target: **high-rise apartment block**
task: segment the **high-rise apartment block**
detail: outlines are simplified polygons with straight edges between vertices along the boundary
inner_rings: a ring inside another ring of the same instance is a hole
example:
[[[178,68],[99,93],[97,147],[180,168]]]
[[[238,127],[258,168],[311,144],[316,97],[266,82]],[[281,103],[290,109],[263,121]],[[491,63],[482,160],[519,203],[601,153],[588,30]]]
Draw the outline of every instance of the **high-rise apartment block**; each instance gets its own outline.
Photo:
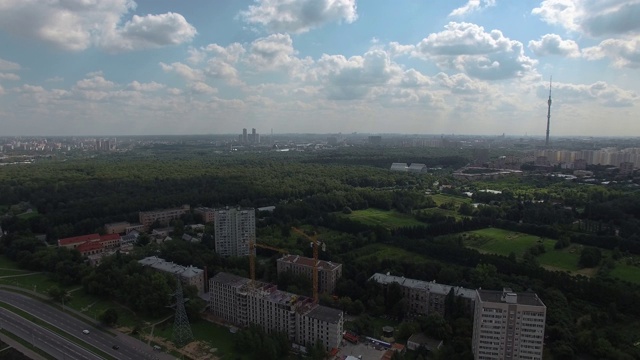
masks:
[[[250,243],[255,241],[255,210],[252,208],[227,208],[215,209],[215,252],[222,256],[248,256],[250,249]]]
[[[434,281],[430,282],[412,279],[387,274],[375,273],[370,279],[384,286],[388,286],[393,283],[397,283],[400,287],[403,297],[407,302],[407,312],[418,315],[426,315],[437,312],[445,316],[445,300],[447,295],[453,290],[453,294],[460,297],[465,303],[470,312],[473,311],[476,296],[475,291],[470,289],[437,283]]]
[[[237,326],[259,325],[267,333],[281,332],[286,334],[293,343],[307,347],[312,347],[317,341],[321,341],[327,351],[338,347],[342,339],[343,327],[343,311],[315,304],[313,299],[278,290],[276,285],[258,282],[251,283],[251,279],[243,278],[232,274],[220,272],[209,280],[209,295],[210,308],[214,315]]]
[[[319,260],[317,264],[318,272],[318,291],[321,293],[332,293],[335,289],[338,280],[342,274],[342,264],[341,264]],[[299,274],[311,279],[313,275],[313,269],[314,259],[295,255],[288,255],[282,257],[277,260],[277,271],[278,275],[285,272],[291,272],[294,274]]]
[[[142,225],[147,229],[156,221],[163,225],[168,225],[171,220],[178,219],[183,215],[190,211],[190,205],[184,205],[179,208],[166,209],[162,210],[152,211],[139,212],[139,220]]]
[[[515,293],[506,287],[503,291],[477,290],[476,295],[472,346],[475,360],[489,360],[500,359],[517,360],[521,359],[532,360],[542,360],[546,312],[546,307],[535,293],[528,292],[524,293]]]

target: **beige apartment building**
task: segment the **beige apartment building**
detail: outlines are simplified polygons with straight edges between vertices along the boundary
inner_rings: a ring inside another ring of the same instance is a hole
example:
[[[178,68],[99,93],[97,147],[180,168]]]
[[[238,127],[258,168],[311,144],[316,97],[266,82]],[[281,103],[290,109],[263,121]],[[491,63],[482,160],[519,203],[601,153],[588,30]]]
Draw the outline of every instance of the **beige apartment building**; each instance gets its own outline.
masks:
[[[296,255],[287,255],[277,259],[277,271],[278,275],[284,272],[292,272],[293,274],[302,275],[312,280],[313,274],[313,258],[309,258]],[[342,274],[342,264],[318,260],[318,277],[319,293],[333,293],[335,289],[338,280]]]
[[[209,294],[210,308],[215,316],[231,324],[244,327],[253,324],[262,327],[267,333],[282,332],[288,334],[290,341],[296,344],[307,347],[313,346],[318,339],[323,343],[327,351],[339,347],[343,332],[343,311],[319,305],[313,303],[313,299],[278,290],[276,285],[256,281],[252,286],[250,279],[227,273],[221,272],[209,280]]]
[[[203,218],[203,222],[206,223],[210,223],[215,221],[215,209],[206,207],[197,207],[199,208],[194,208],[194,213],[197,214],[201,215]]]
[[[129,228],[131,224],[128,222],[114,222],[116,223],[111,223],[105,224],[105,230],[106,234],[121,234],[126,232],[127,228]]]
[[[546,307],[534,292],[516,293],[505,287],[504,291],[476,290],[476,300],[472,344],[472,348],[475,360],[541,360],[543,356],[543,349],[546,312]]]
[[[470,312],[473,312],[476,297],[475,290],[437,283],[434,281],[429,282],[386,274],[376,273],[370,279],[384,286],[396,283],[400,285],[403,297],[407,302],[407,310],[410,314],[421,315],[427,315],[436,312],[445,315],[445,303],[446,297],[453,288],[454,296],[458,296],[464,300]]]
[[[163,225],[168,225],[171,220],[178,219],[183,215],[190,211],[190,205],[184,205],[179,208],[166,209],[162,210],[151,211],[139,212],[139,220],[142,225],[147,229],[156,221]]]

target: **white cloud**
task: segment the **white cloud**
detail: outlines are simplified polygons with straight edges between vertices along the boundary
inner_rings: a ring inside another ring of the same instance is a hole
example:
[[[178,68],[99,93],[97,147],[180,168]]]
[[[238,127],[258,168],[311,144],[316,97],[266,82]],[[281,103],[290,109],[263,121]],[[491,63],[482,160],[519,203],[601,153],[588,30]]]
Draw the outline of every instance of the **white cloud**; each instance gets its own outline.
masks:
[[[575,58],[580,56],[579,46],[574,40],[563,40],[558,34],[546,34],[539,40],[533,40],[529,41],[528,47],[538,56],[556,55]]]
[[[476,80],[470,78],[465,74],[461,73],[455,74],[450,76],[446,74],[441,72],[435,76],[441,86],[448,89],[455,94],[478,94],[484,92],[487,88],[486,84]]]
[[[217,92],[217,89],[213,88],[207,84],[203,82],[195,82],[189,86],[189,88],[193,94],[212,94]]]
[[[595,60],[600,59],[606,56],[612,59],[614,67],[619,67],[640,68],[640,39],[633,39],[629,40],[621,39],[608,39],[601,42],[599,45],[583,49],[583,56],[590,60]]]
[[[6,60],[0,58],[0,71],[13,71],[20,70],[21,66],[17,63]]]
[[[75,88],[83,90],[107,90],[112,88],[116,85],[113,82],[106,80],[103,76],[99,75],[95,75],[95,76],[88,78],[80,80],[75,84]]]
[[[132,81],[127,87],[128,89],[136,91],[157,91],[167,87],[164,85],[153,81],[148,83],[141,83],[137,81]]]
[[[123,27],[109,33],[102,41],[102,46],[107,50],[116,52],[160,47],[170,45],[178,45],[183,43],[190,42],[197,33],[196,29],[180,14],[170,12],[165,14],[140,16],[134,15],[131,20],[125,23]]]
[[[262,71],[269,70],[286,69],[293,73],[299,70],[300,67],[309,63],[310,59],[300,59],[295,56],[297,52],[293,47],[293,43],[289,34],[273,34],[264,38],[260,38],[252,42],[250,47],[248,56],[246,57],[245,62],[254,68]]]
[[[603,81],[599,81],[591,84],[576,84],[553,82],[554,106],[564,103],[589,103],[596,102],[607,107],[624,107],[631,106],[640,101],[640,97],[634,92],[622,89],[614,85],[609,84]],[[541,83],[537,85],[537,93],[539,97],[544,98],[548,97],[548,83]]]
[[[40,40],[66,50],[81,51],[96,46],[111,51],[120,51],[179,44],[191,40],[196,32],[192,25],[188,24],[182,15],[173,13],[140,16],[134,15],[132,19],[125,22],[125,17],[137,7],[133,0],[63,0],[53,1],[27,0],[5,0],[0,3],[0,27],[9,33]]]
[[[8,80],[15,81],[20,80],[20,78],[17,74],[9,73],[1,73],[0,71],[0,80]]]
[[[0,84],[0,96],[5,94],[6,92],[2,86]]]
[[[550,24],[562,26],[568,30],[580,32],[592,36],[598,36],[631,33],[637,33],[640,29],[640,0],[545,0],[536,8],[532,9],[532,14],[540,16],[542,20]]]
[[[65,79],[64,78],[59,76],[56,76],[49,78],[44,81],[48,82],[61,82]]]
[[[203,70],[195,69],[185,64],[179,62],[175,62],[169,65],[162,62],[159,63],[163,71],[168,72],[174,72],[180,76],[184,79],[188,81],[202,81],[204,78],[202,71]]]
[[[459,16],[459,17],[467,15],[473,12],[481,10],[488,7],[495,6],[495,0],[468,0],[467,4],[459,8],[454,9],[449,15],[451,17]]]
[[[356,0],[256,0],[256,5],[249,6],[248,10],[241,12],[241,17],[247,22],[253,24],[259,24],[265,27],[272,32],[303,33],[329,22],[344,21],[348,23],[352,23],[357,19],[356,4]]]
[[[388,53],[389,51],[391,57],[393,57],[410,54],[415,50],[415,46],[413,45],[404,45],[400,44],[397,42],[391,42],[388,46]]]
[[[441,67],[453,68],[459,71],[463,71],[469,75],[477,78],[494,80],[523,77],[535,71],[534,68],[537,62],[523,54],[523,43],[505,37],[500,30],[492,30],[486,33],[483,27],[470,23],[464,23],[450,22],[442,32],[430,34],[417,45],[413,55],[422,58],[434,60]]]

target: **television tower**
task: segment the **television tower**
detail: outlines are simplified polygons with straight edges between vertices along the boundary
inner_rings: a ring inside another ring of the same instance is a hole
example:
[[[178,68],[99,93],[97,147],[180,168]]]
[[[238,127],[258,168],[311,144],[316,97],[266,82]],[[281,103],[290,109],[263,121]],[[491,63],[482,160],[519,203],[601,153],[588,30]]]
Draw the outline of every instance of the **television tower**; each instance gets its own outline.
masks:
[[[548,148],[549,144],[550,121],[550,111],[552,102],[551,95],[551,91],[552,77],[550,77],[549,95],[548,102],[547,124],[546,132],[546,136],[545,147]]]

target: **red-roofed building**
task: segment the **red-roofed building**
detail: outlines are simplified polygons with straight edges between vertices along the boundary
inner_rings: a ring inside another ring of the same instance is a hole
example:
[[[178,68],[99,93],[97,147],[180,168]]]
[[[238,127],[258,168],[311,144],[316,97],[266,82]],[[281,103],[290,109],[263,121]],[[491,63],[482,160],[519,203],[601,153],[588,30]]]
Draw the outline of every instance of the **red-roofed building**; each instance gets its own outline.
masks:
[[[109,249],[119,247],[120,245],[121,236],[118,234],[106,234],[108,235],[104,235],[100,236],[100,240],[99,241],[104,249]]]
[[[58,246],[66,247],[72,249],[76,248],[80,245],[87,242],[97,241],[100,240],[100,235],[96,233],[92,234],[79,236],[60,239],[58,241]]]
[[[92,255],[101,253],[103,252],[103,248],[101,243],[99,242],[85,242],[77,247],[76,249],[84,256]]]

